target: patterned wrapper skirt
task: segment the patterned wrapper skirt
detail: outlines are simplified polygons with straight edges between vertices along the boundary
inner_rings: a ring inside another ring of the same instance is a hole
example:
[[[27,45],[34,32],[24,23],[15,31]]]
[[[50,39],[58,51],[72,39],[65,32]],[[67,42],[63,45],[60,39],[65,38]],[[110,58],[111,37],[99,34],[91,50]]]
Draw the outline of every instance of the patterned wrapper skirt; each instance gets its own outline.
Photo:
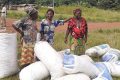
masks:
[[[32,44],[26,44],[23,42],[20,56],[19,63],[19,64],[21,68],[23,65],[23,67],[28,65],[34,62],[34,45]]]
[[[71,36],[70,39],[70,49],[73,54],[78,55],[83,55],[85,52],[85,42],[84,38],[82,38],[76,39]]]

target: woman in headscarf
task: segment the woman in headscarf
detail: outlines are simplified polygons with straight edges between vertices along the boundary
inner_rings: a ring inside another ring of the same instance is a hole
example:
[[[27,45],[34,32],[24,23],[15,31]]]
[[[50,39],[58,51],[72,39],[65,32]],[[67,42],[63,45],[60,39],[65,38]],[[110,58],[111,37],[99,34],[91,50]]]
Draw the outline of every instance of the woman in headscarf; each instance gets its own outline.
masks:
[[[65,41],[66,44],[68,41],[67,39],[69,34],[70,34],[70,48],[72,52],[73,53],[77,55],[79,55],[84,54],[85,50],[85,44],[87,41],[87,36],[88,30],[87,23],[85,19],[86,18],[84,18],[81,16],[82,12],[80,9],[76,9],[73,11],[74,17],[71,18],[68,23],[68,27],[66,33],[65,38],[64,42]]]
[[[21,36],[22,50],[19,62],[20,63],[20,67],[22,68],[32,63],[33,61],[34,63],[34,52],[33,48],[35,44],[37,35],[37,30],[38,32],[37,28],[36,21],[38,17],[38,12],[35,8],[31,7],[29,7],[25,9],[26,13],[27,13],[27,17],[24,18],[20,20],[14,22],[13,25],[12,25],[15,30],[19,33],[20,33]]]
[[[46,19],[44,19],[41,21],[41,25],[40,28],[41,26],[40,30],[41,36],[41,40],[45,40],[46,41],[51,45],[53,45],[54,41],[54,32],[55,28],[59,26],[60,25],[62,25],[70,19],[64,20],[53,20],[54,15],[54,11],[52,9],[48,9],[46,13]]]

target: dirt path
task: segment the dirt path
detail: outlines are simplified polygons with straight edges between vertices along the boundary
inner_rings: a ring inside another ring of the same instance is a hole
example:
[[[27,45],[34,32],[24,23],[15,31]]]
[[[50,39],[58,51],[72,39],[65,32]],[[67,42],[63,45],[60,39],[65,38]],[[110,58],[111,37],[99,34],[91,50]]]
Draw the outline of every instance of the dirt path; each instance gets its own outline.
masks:
[[[89,31],[93,31],[97,29],[106,29],[119,27],[120,29],[120,22],[97,22],[99,23],[95,22],[88,22],[88,27]],[[10,30],[14,31],[11,26],[12,26],[13,21],[16,21],[16,19],[9,19],[8,17],[7,22],[7,28]],[[61,26],[57,27],[55,31],[58,32],[64,32],[66,30],[67,24],[67,23],[63,26]],[[40,23],[38,21],[37,24],[39,28]]]

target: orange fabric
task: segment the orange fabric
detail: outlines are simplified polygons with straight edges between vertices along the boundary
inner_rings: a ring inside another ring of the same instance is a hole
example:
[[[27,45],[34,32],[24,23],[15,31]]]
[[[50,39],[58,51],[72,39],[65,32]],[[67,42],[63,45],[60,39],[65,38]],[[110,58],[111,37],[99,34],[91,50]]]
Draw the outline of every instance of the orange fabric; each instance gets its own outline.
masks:
[[[30,64],[34,62],[34,50],[32,45],[25,45],[25,43],[22,47],[22,50],[19,62],[20,66],[27,65],[25,64]]]

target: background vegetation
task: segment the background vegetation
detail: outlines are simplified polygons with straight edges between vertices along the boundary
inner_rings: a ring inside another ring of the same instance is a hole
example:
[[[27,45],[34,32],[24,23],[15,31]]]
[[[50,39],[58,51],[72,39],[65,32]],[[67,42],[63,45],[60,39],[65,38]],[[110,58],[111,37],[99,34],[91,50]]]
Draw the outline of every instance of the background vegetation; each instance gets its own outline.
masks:
[[[96,7],[104,9],[120,9],[120,0],[54,0],[54,4],[55,6],[68,5],[84,5],[88,7]],[[33,4],[33,3],[38,5],[39,6],[53,6],[53,0],[0,0],[0,4],[1,4],[5,3],[9,5],[18,4],[29,4],[27,3],[32,4]]]
[[[55,17],[53,18],[58,19],[67,19],[73,16],[73,10],[77,8],[81,8],[83,13],[82,12],[82,16],[83,16],[88,20],[86,21],[97,22],[113,22],[120,21],[120,11],[112,10],[106,10],[100,9],[93,7],[89,8],[84,6],[66,6],[65,5],[61,6],[55,7]],[[7,12],[9,13],[8,14],[7,17],[12,18],[16,18],[14,19],[18,18],[17,19],[21,18],[27,14],[23,11],[19,11],[11,10]],[[41,7],[39,10],[39,19],[38,19],[39,21],[44,18],[46,12],[48,8],[49,7]]]

